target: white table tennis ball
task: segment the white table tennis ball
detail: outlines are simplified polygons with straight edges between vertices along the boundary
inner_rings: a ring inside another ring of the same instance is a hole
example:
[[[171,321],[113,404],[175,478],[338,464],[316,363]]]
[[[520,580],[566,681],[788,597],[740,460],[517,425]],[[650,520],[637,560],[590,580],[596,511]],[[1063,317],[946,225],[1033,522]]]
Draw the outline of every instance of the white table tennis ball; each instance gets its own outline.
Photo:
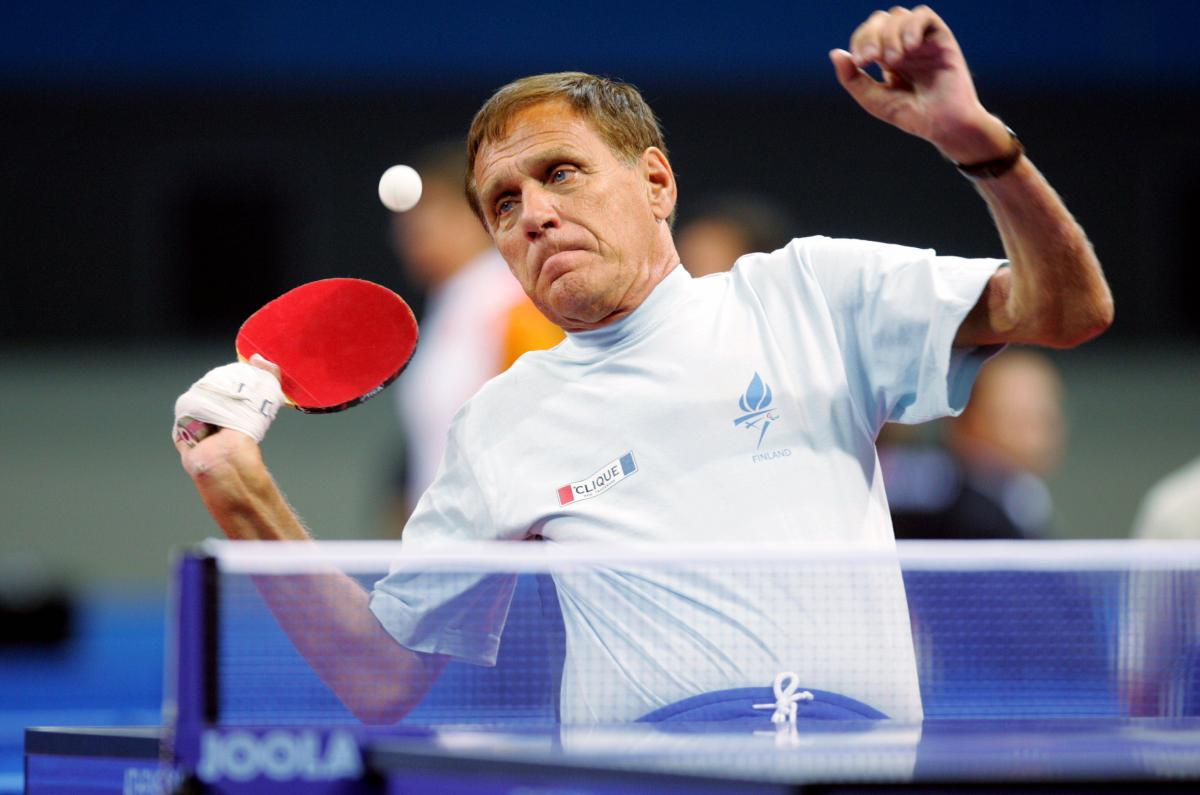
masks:
[[[406,165],[394,165],[386,170],[380,178],[378,189],[380,199],[387,208],[394,212],[404,212],[413,208],[420,198],[422,191],[422,180],[416,170]]]

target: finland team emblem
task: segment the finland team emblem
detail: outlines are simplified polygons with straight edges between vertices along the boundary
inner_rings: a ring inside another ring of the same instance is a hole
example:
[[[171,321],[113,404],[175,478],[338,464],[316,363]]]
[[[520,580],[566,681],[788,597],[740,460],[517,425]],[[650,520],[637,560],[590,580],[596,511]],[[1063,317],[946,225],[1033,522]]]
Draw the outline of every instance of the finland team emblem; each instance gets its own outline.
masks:
[[[771,388],[761,378],[756,371],[747,389],[739,398],[738,404],[743,414],[732,421],[735,426],[742,426],[749,430],[758,430],[756,449],[760,449],[766,432],[772,423],[779,419],[779,415],[772,406],[773,394]]]

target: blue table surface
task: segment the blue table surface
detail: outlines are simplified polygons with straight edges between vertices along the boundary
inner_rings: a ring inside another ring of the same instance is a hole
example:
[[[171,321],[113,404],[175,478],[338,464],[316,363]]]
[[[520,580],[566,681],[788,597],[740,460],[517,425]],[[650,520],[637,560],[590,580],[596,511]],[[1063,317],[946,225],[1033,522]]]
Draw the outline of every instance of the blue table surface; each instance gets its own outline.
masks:
[[[487,727],[462,725],[359,732],[368,765],[380,771],[412,771],[439,759],[453,763],[456,773],[503,770],[518,765],[569,768],[584,776],[589,771],[619,770],[623,772],[728,778],[749,781],[798,782],[863,780],[886,781],[1088,780],[1200,780],[1200,719],[1074,719],[928,720],[921,724],[861,721],[814,723],[793,734],[779,730],[730,733],[713,724],[635,725],[580,727],[549,726]],[[45,728],[30,731],[28,753],[81,755],[119,748],[126,754],[154,756],[154,729]]]

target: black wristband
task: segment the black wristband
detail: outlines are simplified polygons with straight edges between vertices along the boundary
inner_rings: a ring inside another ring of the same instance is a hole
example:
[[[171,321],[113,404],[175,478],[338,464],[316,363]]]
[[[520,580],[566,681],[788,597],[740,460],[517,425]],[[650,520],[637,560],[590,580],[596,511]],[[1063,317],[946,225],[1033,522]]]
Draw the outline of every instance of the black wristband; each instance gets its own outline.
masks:
[[[1024,154],[1024,147],[1014,131],[1010,128],[1006,128],[1011,138],[1012,144],[1012,150],[1007,154],[1001,157],[986,161],[972,164],[954,163],[955,167],[965,176],[974,180],[996,178],[1008,172],[1014,167]]]

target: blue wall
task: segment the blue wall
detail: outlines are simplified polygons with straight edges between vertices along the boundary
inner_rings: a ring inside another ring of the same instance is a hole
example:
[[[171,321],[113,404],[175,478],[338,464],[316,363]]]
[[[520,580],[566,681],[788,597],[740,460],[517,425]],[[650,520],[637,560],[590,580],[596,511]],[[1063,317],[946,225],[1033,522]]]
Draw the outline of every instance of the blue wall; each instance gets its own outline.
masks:
[[[796,83],[827,82],[830,76],[824,53],[844,44],[854,27],[880,4],[860,2],[780,2],[701,3],[666,0],[652,4],[620,1],[600,4],[343,2],[210,0],[202,3],[131,1],[46,0],[9,4],[0,14],[0,79],[21,83],[108,82],[127,84],[189,83],[226,86],[270,83],[497,84],[517,74],[571,68],[600,71],[647,83],[695,84],[707,81]],[[953,27],[977,71],[1003,73],[1006,85],[1139,83],[1170,79],[1200,82],[1192,54],[1192,39],[1200,14],[1195,3],[1116,0],[1061,0],[1057,2],[944,0],[933,5]]]

